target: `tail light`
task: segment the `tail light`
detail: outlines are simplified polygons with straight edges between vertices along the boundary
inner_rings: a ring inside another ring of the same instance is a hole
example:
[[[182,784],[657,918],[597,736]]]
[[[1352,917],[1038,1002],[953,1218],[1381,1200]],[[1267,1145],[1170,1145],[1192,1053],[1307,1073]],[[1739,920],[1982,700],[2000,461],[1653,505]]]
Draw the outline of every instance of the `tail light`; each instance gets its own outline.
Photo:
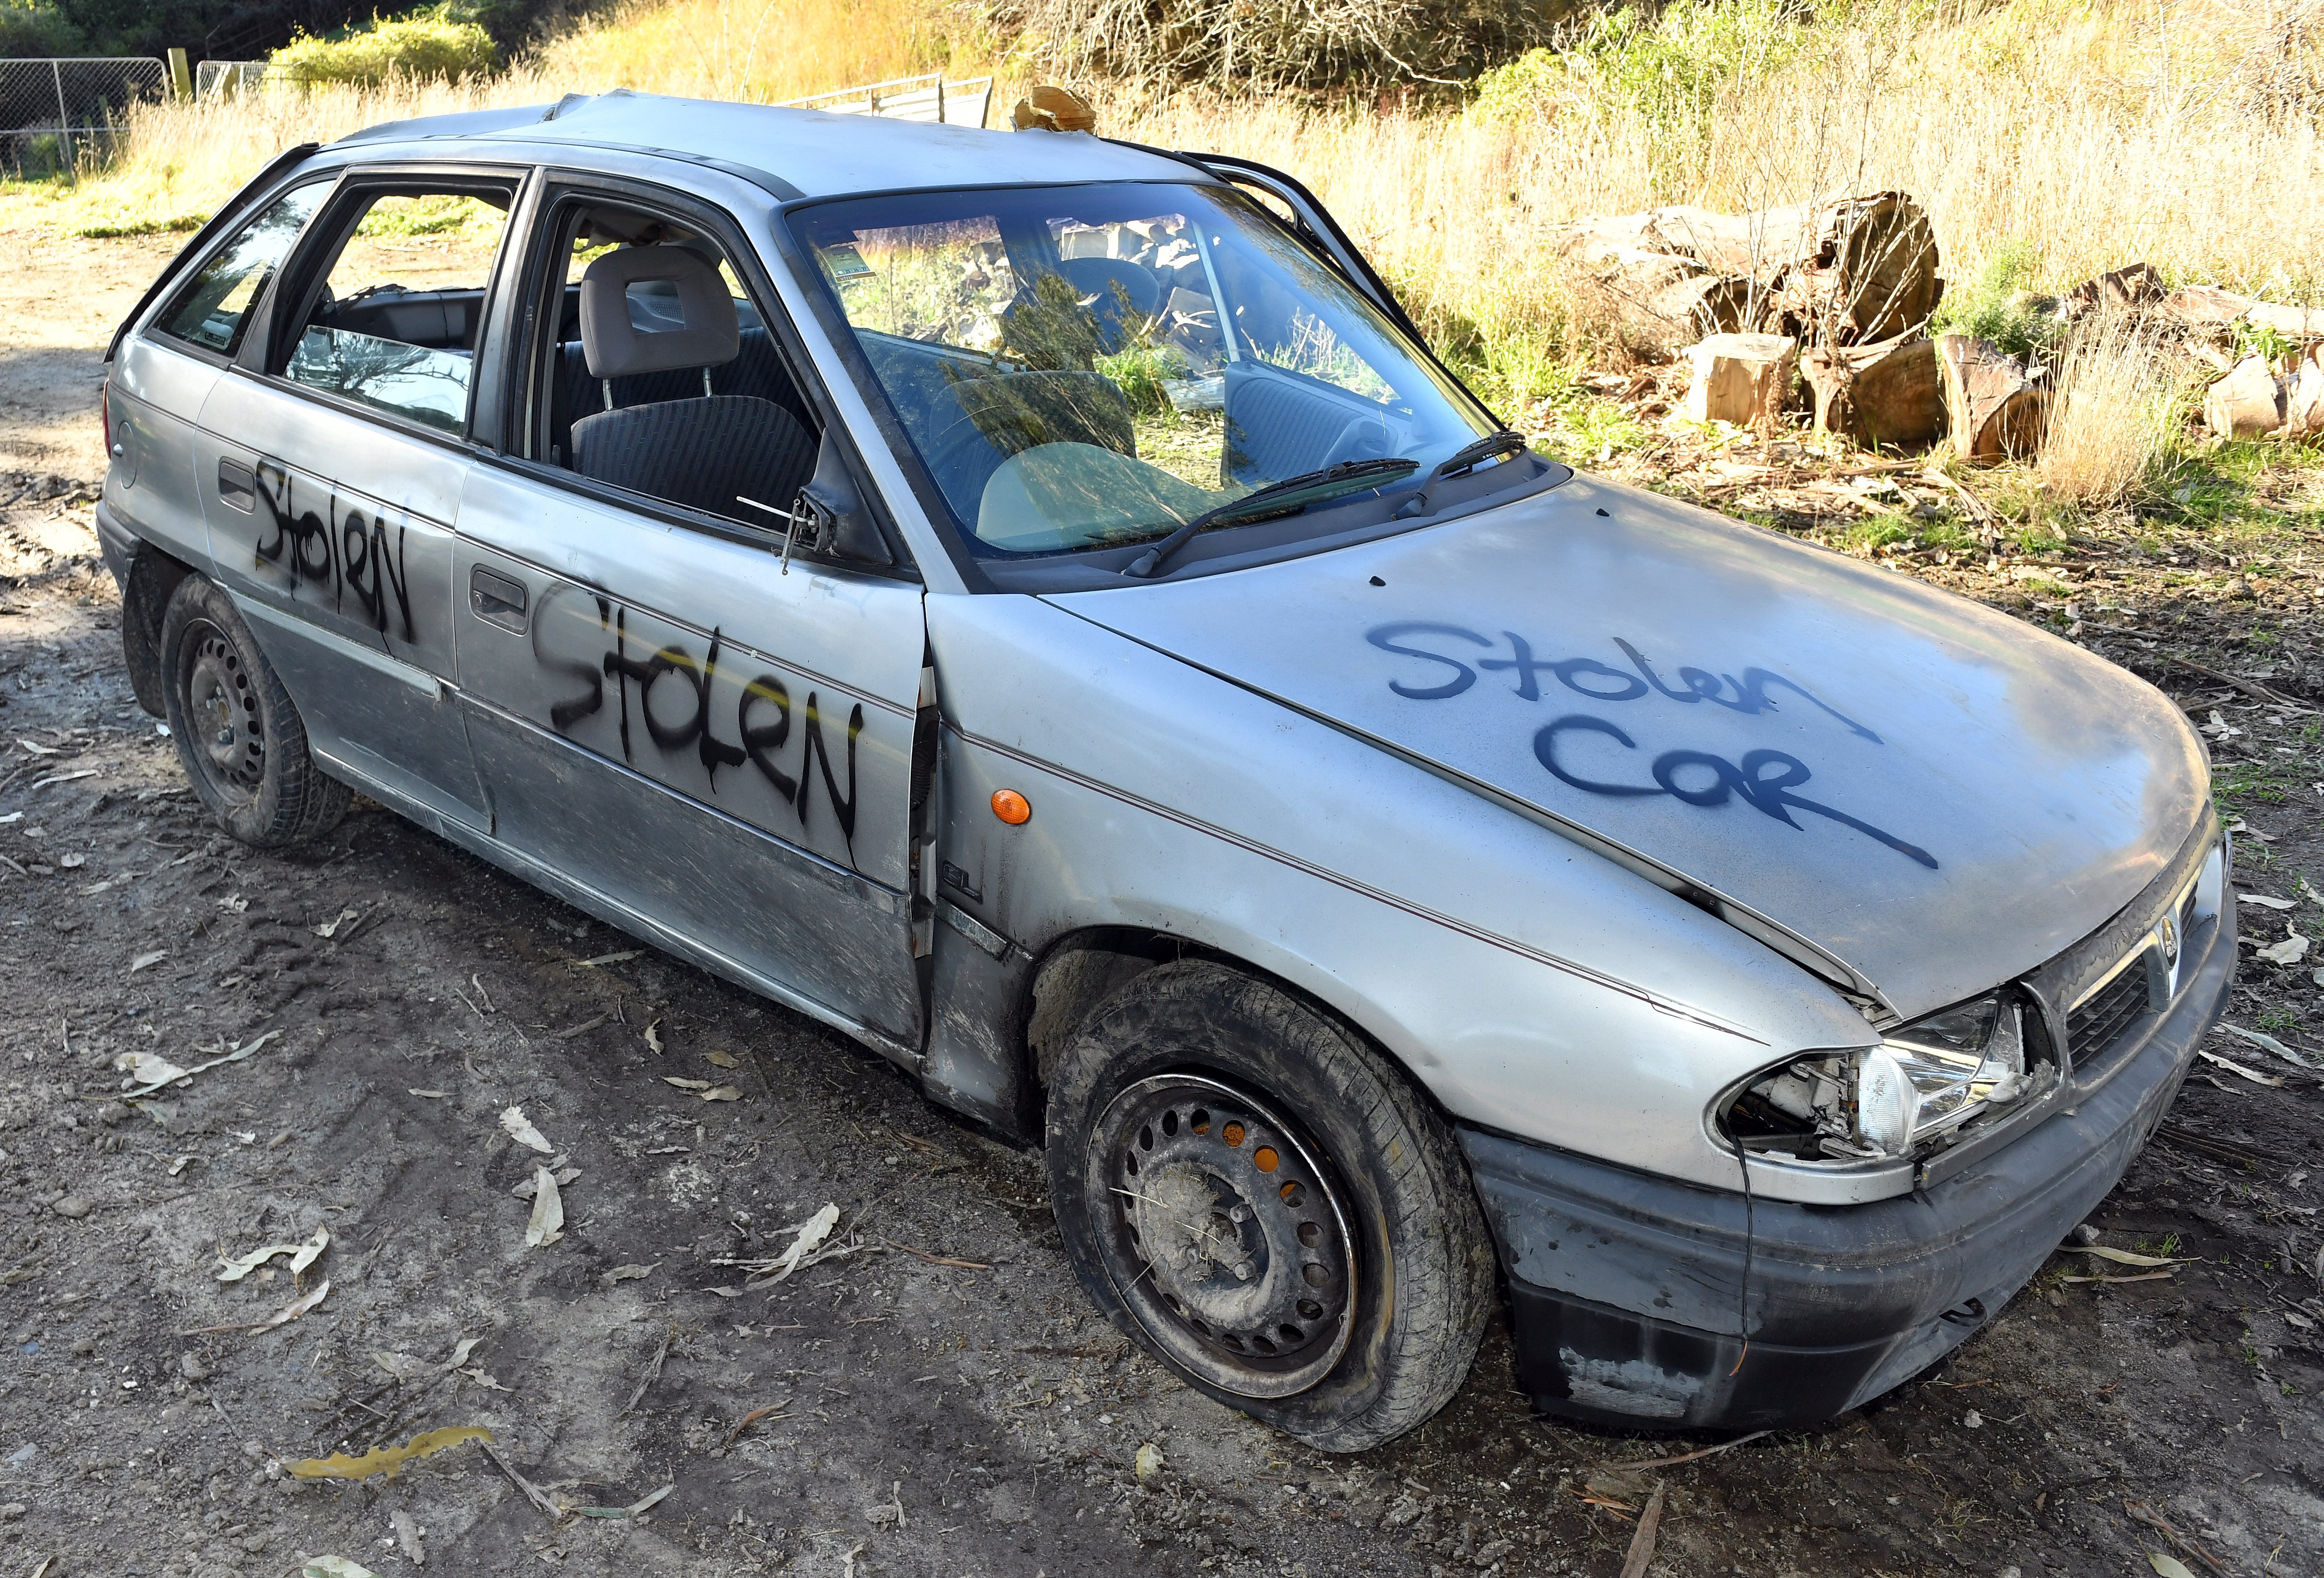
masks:
[[[114,452],[114,443],[111,428],[109,398],[110,394],[110,380],[108,376],[103,383],[100,401],[100,409],[105,450],[109,461]]]

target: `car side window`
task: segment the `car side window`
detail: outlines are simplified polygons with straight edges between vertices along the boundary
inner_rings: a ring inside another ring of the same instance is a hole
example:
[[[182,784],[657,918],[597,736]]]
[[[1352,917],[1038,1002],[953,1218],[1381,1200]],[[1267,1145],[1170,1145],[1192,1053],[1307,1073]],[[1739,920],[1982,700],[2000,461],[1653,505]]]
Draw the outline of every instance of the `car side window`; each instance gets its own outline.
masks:
[[[641,209],[576,198],[550,210],[549,265],[538,321],[549,327],[535,360],[536,456],[580,476],[779,535],[788,531],[793,502],[815,472],[818,427],[758,308],[718,239],[702,230]]]
[[[327,181],[303,185],[278,199],[211,258],[153,322],[160,333],[231,356],[238,348],[247,327],[250,311],[286,257],[300,232],[331,189]]]
[[[294,339],[283,375],[290,381],[380,409],[438,429],[456,434],[465,425],[486,287],[506,229],[511,192],[400,190],[369,197],[350,226]]]

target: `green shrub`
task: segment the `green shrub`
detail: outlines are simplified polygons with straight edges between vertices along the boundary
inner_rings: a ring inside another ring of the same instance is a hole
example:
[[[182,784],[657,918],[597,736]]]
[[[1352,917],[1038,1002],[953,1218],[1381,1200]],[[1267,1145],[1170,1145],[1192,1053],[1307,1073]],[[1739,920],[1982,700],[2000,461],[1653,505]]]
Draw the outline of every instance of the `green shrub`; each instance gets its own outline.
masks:
[[[2054,337],[2056,321],[2036,309],[2031,291],[2041,254],[2032,242],[2010,241],[1995,253],[1974,281],[1950,281],[1932,319],[1932,335],[1965,334],[1988,340],[2013,355],[2031,356],[2047,348]]]
[[[45,0],[0,0],[0,58],[32,58],[78,53],[82,42],[78,29],[60,8]]]
[[[1470,114],[1490,120],[1514,120],[1556,113],[1563,104],[1591,115],[1620,114],[1643,119],[1654,133],[1657,174],[1681,175],[1696,169],[1710,142],[1721,96],[1739,83],[1783,70],[1812,46],[1815,19],[1805,0],[1672,0],[1672,4],[1596,11],[1557,49],[1535,48],[1478,78]]]
[[[269,57],[270,74],[301,83],[347,83],[375,87],[392,78],[453,80],[491,73],[500,62],[491,34],[473,22],[451,20],[440,7],[397,18],[377,19],[366,29],[328,38],[301,34]]]

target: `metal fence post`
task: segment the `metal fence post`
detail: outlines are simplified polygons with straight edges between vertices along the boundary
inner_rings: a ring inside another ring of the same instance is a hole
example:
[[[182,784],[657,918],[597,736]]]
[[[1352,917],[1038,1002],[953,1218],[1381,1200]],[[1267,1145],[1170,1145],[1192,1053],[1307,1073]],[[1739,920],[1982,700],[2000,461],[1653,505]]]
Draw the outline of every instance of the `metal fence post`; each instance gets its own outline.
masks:
[[[69,111],[64,96],[60,62],[53,57],[50,61],[60,115],[60,145],[64,156],[64,164],[69,180],[78,166],[72,156],[72,137]]]

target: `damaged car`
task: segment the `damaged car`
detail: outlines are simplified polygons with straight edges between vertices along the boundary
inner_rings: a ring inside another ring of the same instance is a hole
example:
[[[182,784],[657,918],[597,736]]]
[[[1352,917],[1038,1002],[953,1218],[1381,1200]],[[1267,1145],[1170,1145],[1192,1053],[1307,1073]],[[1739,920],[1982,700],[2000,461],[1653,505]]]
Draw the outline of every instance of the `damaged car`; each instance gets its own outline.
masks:
[[[1507,1307],[1520,1384],[1542,1409],[1615,1427],[1748,1429],[1816,1422],[1907,1381],[1994,1320],[2161,1121],[2234,974],[2235,907],[2201,742],[2158,691],[2064,640],[1873,565],[1575,471],[1536,454],[1449,372],[1340,226],[1293,178],[1250,162],[1038,130],[1015,134],[616,93],[395,124],[281,156],[193,239],[124,326],[109,354],[102,531],[138,700],[168,723],[193,790],[238,839],[279,847],[326,833],[360,793],[604,921],[858,1040],[958,1112],[1045,1153],[1058,1227],[1087,1297],[1186,1383],[1323,1449],[1362,1450],[1424,1422],[1461,1388],[1489,1318]]]

